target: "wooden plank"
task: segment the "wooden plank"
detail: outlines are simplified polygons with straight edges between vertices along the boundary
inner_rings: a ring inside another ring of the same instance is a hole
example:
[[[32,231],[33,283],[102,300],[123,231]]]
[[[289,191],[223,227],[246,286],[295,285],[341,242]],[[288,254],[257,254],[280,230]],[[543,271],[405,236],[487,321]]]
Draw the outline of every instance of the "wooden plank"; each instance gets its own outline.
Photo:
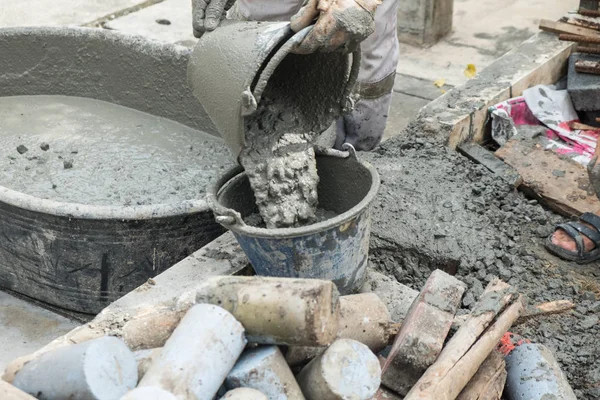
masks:
[[[600,37],[600,31],[583,27],[572,25],[568,23],[563,22],[559,22],[543,19],[540,22],[539,27],[541,30],[553,33],[562,34],[572,34],[581,36]]]
[[[581,18],[578,18],[570,16],[566,16],[558,20],[561,22],[577,26],[584,28],[600,31],[600,23],[598,22],[585,19]]]
[[[508,141],[506,145],[494,153],[505,162],[515,168],[523,178],[521,189],[546,204],[555,211],[567,216],[578,216],[585,212],[595,212],[600,210],[600,202],[591,190],[588,194],[587,188],[589,181],[585,167],[573,161],[549,151],[545,151],[541,145],[537,144],[535,140],[522,140],[517,137]]]
[[[522,182],[522,178],[515,169],[501,160],[492,152],[475,143],[465,143],[458,146],[457,150],[462,154],[473,161],[483,165],[489,170],[497,175],[508,183],[517,188]]]
[[[500,400],[503,392],[507,376],[507,372],[505,366],[504,356],[499,351],[492,351],[486,360],[481,366],[475,375],[459,395],[456,400]]]

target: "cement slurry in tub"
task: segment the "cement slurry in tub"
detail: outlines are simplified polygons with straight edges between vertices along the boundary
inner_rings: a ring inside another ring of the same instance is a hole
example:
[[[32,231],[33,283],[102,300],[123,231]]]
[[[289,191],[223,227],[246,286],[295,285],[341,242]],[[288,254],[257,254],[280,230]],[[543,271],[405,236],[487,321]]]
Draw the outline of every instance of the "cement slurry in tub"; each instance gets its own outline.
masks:
[[[203,198],[206,186],[232,164],[230,153],[218,138],[167,119],[110,103],[86,98],[42,95],[0,97],[0,164],[0,185],[37,197],[59,201],[95,205],[143,205],[172,203]]]

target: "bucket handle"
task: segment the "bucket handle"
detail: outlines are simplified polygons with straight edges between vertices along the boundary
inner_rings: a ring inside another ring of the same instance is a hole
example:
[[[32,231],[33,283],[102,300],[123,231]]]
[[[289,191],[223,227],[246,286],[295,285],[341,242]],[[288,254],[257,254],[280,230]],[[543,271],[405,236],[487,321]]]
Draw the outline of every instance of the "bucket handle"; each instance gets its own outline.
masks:
[[[230,180],[244,171],[243,167],[238,165],[225,173],[214,185],[212,189],[207,196],[207,200],[214,215],[217,222],[227,228],[237,225],[242,227],[246,226],[240,213],[232,209],[223,206],[218,202],[216,197],[219,190]]]

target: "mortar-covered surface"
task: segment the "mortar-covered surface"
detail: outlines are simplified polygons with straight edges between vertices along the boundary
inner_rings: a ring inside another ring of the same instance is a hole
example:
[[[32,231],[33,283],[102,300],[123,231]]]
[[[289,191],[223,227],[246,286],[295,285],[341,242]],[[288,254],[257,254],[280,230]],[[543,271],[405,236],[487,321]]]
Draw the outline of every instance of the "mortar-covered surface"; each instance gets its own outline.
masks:
[[[463,312],[473,307],[492,277],[497,276],[514,286],[525,295],[529,305],[567,298],[577,305],[570,313],[538,317],[511,329],[532,341],[543,343],[553,350],[579,398],[596,399],[600,397],[600,343],[597,338],[600,333],[600,262],[583,266],[564,262],[548,254],[543,247],[543,242],[562,218],[546,210],[534,200],[530,200],[482,166],[474,163],[437,141],[421,128],[422,124],[418,119],[400,136],[386,142],[373,153],[361,153],[360,158],[373,164],[381,174],[382,184],[378,197],[372,207],[371,262],[374,267],[417,290],[421,289],[431,271],[437,268],[453,273],[470,287],[462,299]]]

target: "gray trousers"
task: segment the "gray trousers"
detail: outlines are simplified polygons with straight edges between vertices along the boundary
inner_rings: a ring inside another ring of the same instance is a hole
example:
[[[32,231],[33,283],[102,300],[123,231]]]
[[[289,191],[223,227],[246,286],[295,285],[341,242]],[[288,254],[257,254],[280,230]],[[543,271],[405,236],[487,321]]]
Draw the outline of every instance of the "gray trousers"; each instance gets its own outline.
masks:
[[[358,150],[371,150],[379,144],[384,133],[391,101],[395,74],[399,56],[399,45],[397,37],[397,12],[400,0],[384,0],[378,8],[375,17],[375,32],[361,44],[362,61],[358,79],[358,87],[361,98],[357,103],[354,111],[340,118],[336,124],[336,135],[334,147],[340,149],[343,143],[350,143]],[[304,2],[303,0],[238,0],[229,13],[229,18],[248,20],[277,21],[286,21],[300,9]]]

